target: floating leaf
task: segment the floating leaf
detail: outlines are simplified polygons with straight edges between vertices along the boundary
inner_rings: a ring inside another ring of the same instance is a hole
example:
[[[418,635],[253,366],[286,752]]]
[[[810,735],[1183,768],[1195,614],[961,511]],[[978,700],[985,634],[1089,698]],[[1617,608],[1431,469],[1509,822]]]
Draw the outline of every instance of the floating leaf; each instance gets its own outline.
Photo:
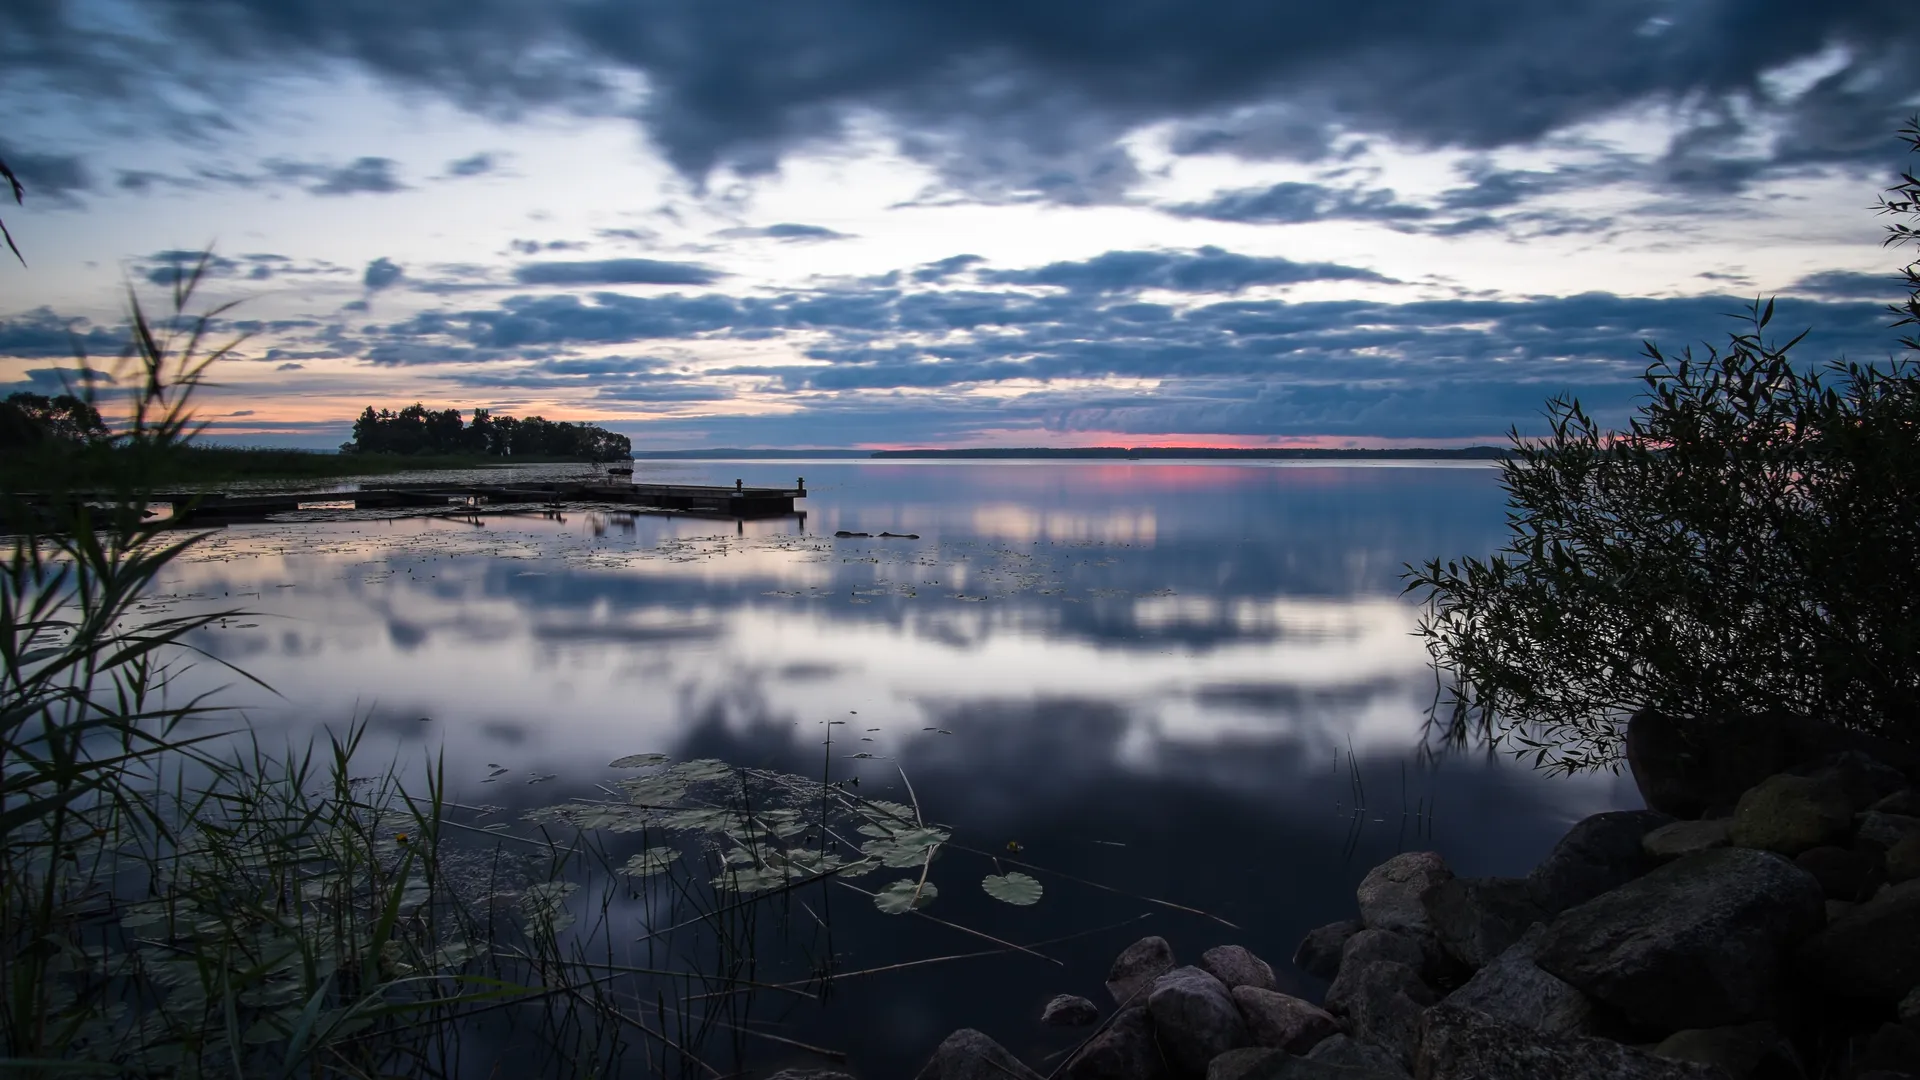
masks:
[[[652,775],[626,779],[618,782],[618,786],[626,792],[631,802],[646,805],[667,805],[677,802],[687,794],[687,783],[673,775]]]
[[[931,881],[923,884],[914,879],[900,879],[875,894],[875,905],[881,912],[889,914],[902,914],[928,905],[937,896],[938,890]]]
[[[672,848],[654,848],[633,856],[624,865],[614,872],[636,878],[648,877],[666,870],[679,858],[680,852]]]
[[[1019,906],[1029,906],[1035,903],[1043,896],[1043,886],[1039,881],[1028,875],[1017,872],[1011,872],[1004,875],[987,875],[982,883],[987,894],[1000,901]]]
[[[661,818],[662,827],[672,830],[694,830],[710,832],[727,832],[737,830],[742,824],[741,816],[724,807],[692,807],[668,814]]]
[[[660,753],[644,753],[622,757],[610,762],[610,767],[617,768],[641,768],[661,764],[668,760],[667,755]]]
[[[785,885],[797,875],[781,868],[761,866],[752,866],[726,871],[713,880],[713,884],[716,888],[746,893],[764,891]]]
[[[676,764],[669,770],[670,774],[688,783],[695,783],[732,777],[733,770],[726,762],[716,759],[697,759]]]

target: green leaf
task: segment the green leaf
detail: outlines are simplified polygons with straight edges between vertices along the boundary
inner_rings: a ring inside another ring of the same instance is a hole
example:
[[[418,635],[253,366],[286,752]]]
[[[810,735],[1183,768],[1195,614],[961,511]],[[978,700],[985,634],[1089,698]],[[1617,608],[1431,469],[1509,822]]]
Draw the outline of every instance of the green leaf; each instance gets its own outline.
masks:
[[[610,767],[617,768],[641,768],[661,764],[668,760],[667,755],[659,753],[644,753],[625,756],[610,762]]]
[[[998,900],[1018,906],[1029,906],[1038,902],[1043,894],[1043,885],[1031,876],[1017,872],[1011,872],[1004,875],[987,875],[982,882],[985,893]]]
[[[882,912],[888,914],[903,914],[926,906],[937,896],[938,890],[932,882],[922,884],[914,879],[900,879],[875,894],[875,906]]]
[[[679,858],[680,852],[672,848],[655,848],[633,856],[614,872],[631,877],[641,878],[664,872]]]
[[[693,783],[730,778],[733,774],[732,767],[725,762],[717,759],[697,759],[676,764],[669,770],[669,774],[687,783]]]

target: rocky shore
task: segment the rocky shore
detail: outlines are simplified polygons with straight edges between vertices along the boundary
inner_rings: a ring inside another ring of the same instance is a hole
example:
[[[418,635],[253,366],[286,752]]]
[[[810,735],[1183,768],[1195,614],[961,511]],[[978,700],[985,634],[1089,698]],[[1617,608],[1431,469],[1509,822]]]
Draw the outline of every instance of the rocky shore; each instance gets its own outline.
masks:
[[[1461,878],[1434,852],[1404,852],[1369,871],[1357,890],[1355,917],[1309,932],[1291,960],[1298,970],[1331,983],[1319,1004],[1278,992],[1272,967],[1240,946],[1224,944],[1183,965],[1162,938],[1146,937],[1119,954],[1106,980],[1111,1006],[1064,995],[1047,1004],[1042,1023],[1090,1026],[1089,1036],[1046,1076],[1097,1080],[1920,1080],[1920,778],[1905,751],[1822,745],[1811,732],[1765,718],[1710,731],[1643,714],[1629,727],[1629,759],[1648,810],[1604,812],[1579,822],[1525,878]],[[1039,1080],[1041,1074],[978,1031],[949,1035],[919,1073],[919,1080]],[[839,1072],[789,1072],[781,1077],[831,1079]]]

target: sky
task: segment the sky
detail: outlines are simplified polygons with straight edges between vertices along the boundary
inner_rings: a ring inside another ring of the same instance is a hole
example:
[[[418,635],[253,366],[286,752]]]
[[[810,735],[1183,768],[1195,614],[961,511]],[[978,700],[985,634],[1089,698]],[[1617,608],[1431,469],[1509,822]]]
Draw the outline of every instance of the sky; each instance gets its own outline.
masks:
[[[59,390],[77,346],[109,368],[122,345],[130,290],[148,310],[168,310],[178,269],[213,253],[189,311],[227,304],[216,340],[244,337],[200,402],[212,438],[231,443],[332,448],[364,406],[426,405],[594,422],[631,436],[636,449],[1131,445],[1445,446],[1540,431],[1547,398],[1572,393],[1605,423],[1622,424],[1635,404],[1645,339],[1671,349],[1721,340],[1755,296],[1780,296],[1774,329],[1809,329],[1807,359],[1886,360],[1898,347],[1884,305],[1902,296],[1874,199],[1910,161],[1894,132],[1920,105],[1920,7],[1907,0],[1348,0],[975,0],[13,0],[0,6],[0,150],[26,191],[0,214],[26,259],[0,266],[0,393]]]

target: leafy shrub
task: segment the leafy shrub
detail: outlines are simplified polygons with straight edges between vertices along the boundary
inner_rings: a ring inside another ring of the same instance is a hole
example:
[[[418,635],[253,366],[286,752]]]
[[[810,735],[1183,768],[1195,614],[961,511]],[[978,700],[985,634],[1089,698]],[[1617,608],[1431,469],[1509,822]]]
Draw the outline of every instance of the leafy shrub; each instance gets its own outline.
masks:
[[[1780,343],[1764,336],[1775,306],[1756,302],[1724,348],[1670,355],[1647,343],[1646,399],[1624,433],[1603,430],[1568,396],[1548,404],[1551,435],[1538,441],[1512,436],[1516,454],[1500,468],[1510,503],[1510,542],[1496,555],[1408,568],[1408,591],[1424,591],[1427,608],[1420,629],[1449,694],[1434,716],[1442,743],[1479,740],[1567,772],[1617,765],[1623,718],[1644,706],[1682,717],[1724,718],[1777,710],[1907,743],[1920,737],[1920,369],[1909,359],[1878,366],[1836,361],[1809,370],[1790,355],[1807,334]],[[1920,182],[1909,172],[1881,200],[1882,213],[1920,219]],[[1920,324],[1920,262],[1903,268],[1910,299],[1892,308],[1901,325]],[[1889,245],[1920,240],[1910,224],[1889,226]],[[1920,153],[1920,119],[1900,133]],[[1920,352],[1920,336],[1909,336],[1903,346]]]

